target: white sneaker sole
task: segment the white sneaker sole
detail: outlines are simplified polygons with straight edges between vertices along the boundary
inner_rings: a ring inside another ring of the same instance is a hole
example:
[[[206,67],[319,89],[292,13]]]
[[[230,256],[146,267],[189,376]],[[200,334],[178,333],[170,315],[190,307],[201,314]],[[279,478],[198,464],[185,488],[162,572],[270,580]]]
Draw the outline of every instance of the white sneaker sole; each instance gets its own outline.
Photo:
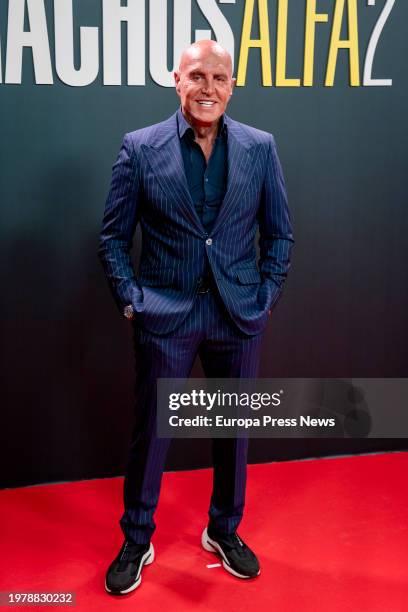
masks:
[[[120,591],[113,591],[108,588],[106,582],[106,577],[105,580],[105,590],[109,593],[116,595],[123,595],[131,592],[140,586],[142,579],[141,573],[144,565],[148,565],[154,562],[155,556],[154,548],[152,543],[150,543],[149,550],[143,555],[142,560],[140,564],[139,571],[136,582],[128,588],[124,590]]]
[[[202,545],[205,550],[213,553],[221,557],[223,567],[230,573],[235,576],[239,578],[245,579],[249,579],[255,576],[244,575],[239,573],[231,567],[225,555],[220,546],[216,541],[211,539],[208,535],[207,528],[205,528],[202,534],[201,541]],[[256,575],[257,577],[260,573],[260,569]]]

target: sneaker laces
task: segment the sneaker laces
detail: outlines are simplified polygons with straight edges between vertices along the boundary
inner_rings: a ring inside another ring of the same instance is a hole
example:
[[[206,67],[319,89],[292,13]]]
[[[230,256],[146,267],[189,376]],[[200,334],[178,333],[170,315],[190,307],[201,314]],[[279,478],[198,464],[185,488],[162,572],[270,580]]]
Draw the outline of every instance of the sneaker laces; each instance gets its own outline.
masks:
[[[232,534],[226,534],[219,538],[219,541],[230,549],[234,549],[241,555],[245,555],[245,549],[246,545],[244,543],[236,533]]]
[[[126,541],[123,548],[119,558],[119,563],[117,569],[120,572],[125,570],[129,562],[133,562],[137,560],[137,558],[146,552],[146,545],[142,544],[134,544],[128,541]]]

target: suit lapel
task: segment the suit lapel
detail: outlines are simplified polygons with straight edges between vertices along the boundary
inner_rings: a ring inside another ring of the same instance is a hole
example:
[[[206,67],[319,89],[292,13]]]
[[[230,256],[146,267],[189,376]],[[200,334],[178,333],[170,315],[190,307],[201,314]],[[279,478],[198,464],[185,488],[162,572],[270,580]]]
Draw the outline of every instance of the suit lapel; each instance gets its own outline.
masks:
[[[202,234],[204,230],[191,198],[185,173],[179,138],[177,131],[176,112],[166,121],[161,124],[161,128],[155,136],[154,144],[146,145],[142,145],[142,149],[159,183],[167,196],[184,214],[193,226]]]
[[[246,190],[255,169],[255,165],[253,157],[252,142],[238,124],[225,115],[225,120],[228,127],[228,168],[227,189],[212,231],[211,235],[218,231],[222,225],[228,218],[232,210]]]

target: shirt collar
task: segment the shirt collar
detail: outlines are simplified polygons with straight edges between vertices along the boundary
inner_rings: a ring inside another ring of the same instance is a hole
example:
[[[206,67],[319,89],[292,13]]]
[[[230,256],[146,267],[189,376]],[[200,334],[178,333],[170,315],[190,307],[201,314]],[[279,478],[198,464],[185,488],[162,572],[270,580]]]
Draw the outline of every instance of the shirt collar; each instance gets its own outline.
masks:
[[[194,136],[194,132],[192,127],[185,118],[181,110],[181,105],[177,112],[178,132],[180,139],[184,137],[187,132],[189,135]],[[217,135],[218,136],[222,134],[227,134],[227,125],[223,114],[219,119]]]

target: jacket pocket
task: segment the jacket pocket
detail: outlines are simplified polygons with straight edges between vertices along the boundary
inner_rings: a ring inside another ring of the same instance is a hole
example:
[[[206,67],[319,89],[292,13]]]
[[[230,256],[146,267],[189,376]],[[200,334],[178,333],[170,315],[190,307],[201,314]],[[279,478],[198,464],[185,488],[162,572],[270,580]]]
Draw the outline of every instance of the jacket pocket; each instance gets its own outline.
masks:
[[[259,270],[256,268],[243,268],[236,271],[236,277],[240,284],[259,284],[261,281],[261,276]]]

